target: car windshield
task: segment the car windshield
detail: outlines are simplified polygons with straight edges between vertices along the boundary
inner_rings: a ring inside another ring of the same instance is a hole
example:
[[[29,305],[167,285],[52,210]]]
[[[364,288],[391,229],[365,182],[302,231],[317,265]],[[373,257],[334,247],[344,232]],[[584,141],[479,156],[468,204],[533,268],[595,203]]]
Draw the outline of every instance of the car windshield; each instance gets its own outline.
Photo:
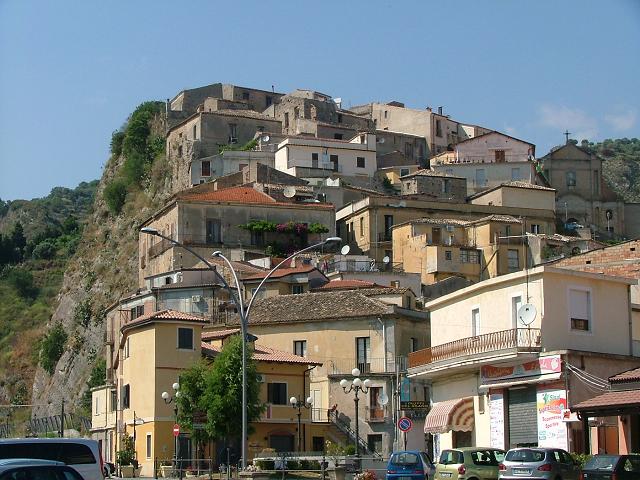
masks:
[[[472,460],[475,465],[486,466],[498,466],[500,461],[496,458],[495,451],[489,450],[482,450],[480,451],[475,451],[470,454]]]
[[[439,460],[439,463],[445,465],[455,464],[459,464],[463,463],[463,458],[462,452],[449,450],[446,450],[441,453]]]
[[[544,451],[525,449],[521,449],[517,450],[510,450],[506,455],[505,460],[510,461],[516,462],[531,463],[542,462],[545,458],[545,453]]]
[[[391,463],[397,465],[415,465],[419,462],[417,454],[411,453],[395,453],[391,459]]]

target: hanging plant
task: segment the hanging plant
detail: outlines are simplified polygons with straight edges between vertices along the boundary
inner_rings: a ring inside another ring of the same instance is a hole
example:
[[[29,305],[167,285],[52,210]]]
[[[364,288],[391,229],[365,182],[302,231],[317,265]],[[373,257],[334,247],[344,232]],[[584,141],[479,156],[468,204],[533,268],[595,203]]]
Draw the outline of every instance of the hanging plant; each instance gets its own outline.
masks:
[[[243,225],[239,225],[239,229],[240,228],[254,232],[271,232],[276,231],[277,226],[275,222],[271,222],[264,220],[253,220]]]

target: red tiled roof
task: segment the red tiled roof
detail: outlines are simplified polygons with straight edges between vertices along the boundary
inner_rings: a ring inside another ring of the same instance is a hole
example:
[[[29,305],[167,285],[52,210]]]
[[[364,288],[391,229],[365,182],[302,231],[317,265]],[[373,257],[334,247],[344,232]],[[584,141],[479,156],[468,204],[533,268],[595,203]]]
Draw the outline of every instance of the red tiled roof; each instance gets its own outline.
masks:
[[[572,406],[572,410],[601,410],[613,408],[640,406],[640,389],[636,390],[618,391],[610,391]]]
[[[371,282],[362,280],[349,279],[345,280],[337,280],[331,281],[316,290],[336,290],[343,289],[347,290],[363,288],[385,288],[384,286]]]
[[[212,331],[203,331],[201,335],[201,340],[206,341],[217,340],[226,338],[237,333],[241,330],[238,328],[234,328],[232,329],[228,329]]]
[[[640,368],[635,368],[630,370],[620,373],[609,378],[610,383],[620,383],[633,382],[640,381]]]
[[[285,363],[312,365],[322,365],[322,363],[303,357],[269,347],[260,345],[254,345],[254,352],[252,357],[256,360],[260,362]],[[211,345],[203,341],[201,344],[202,351],[204,355],[215,356],[221,352],[221,347]]]
[[[295,355],[294,354],[282,351],[265,346],[259,345],[255,345],[255,348],[253,358],[260,361],[283,363],[290,363],[314,365],[322,365],[321,362],[314,361],[307,358]]]
[[[213,191],[191,192],[188,189],[177,195],[179,200],[206,202],[214,202],[235,203],[291,207],[312,207],[320,209],[335,209],[332,204],[282,202],[278,202],[268,195],[253,188],[249,187],[239,186]]]
[[[291,274],[304,273],[310,272],[316,269],[313,265],[307,264],[307,265],[303,264],[292,268],[281,268],[277,270],[271,275],[270,279],[275,278],[281,278]],[[263,279],[269,271],[264,272],[258,273],[245,276],[243,280]]]
[[[163,310],[143,315],[132,320],[126,323],[121,327],[121,331],[147,322],[171,320],[172,321],[193,322],[203,324],[208,322],[203,318],[173,310]]]

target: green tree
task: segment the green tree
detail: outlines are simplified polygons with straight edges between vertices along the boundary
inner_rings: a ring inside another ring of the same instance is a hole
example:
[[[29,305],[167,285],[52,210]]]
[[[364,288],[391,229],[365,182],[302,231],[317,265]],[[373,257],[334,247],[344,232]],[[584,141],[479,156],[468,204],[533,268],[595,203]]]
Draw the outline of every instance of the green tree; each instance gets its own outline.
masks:
[[[127,193],[127,185],[122,179],[114,179],[104,189],[103,195],[109,209],[112,213],[116,215],[120,213],[124,205]]]
[[[104,358],[101,359],[98,359],[92,368],[89,379],[87,381],[87,387],[84,393],[81,401],[81,405],[84,410],[91,413],[92,395],[91,389],[98,386],[104,385],[106,380],[106,362]]]
[[[16,222],[12,231],[11,236],[11,240],[13,245],[14,251],[14,261],[21,261],[23,257],[24,248],[26,245],[26,238],[24,234],[24,230],[22,225],[20,222]]]
[[[49,374],[53,373],[56,364],[62,355],[68,336],[61,324],[56,324],[42,340],[40,352],[40,364]]]
[[[33,274],[28,270],[23,268],[13,267],[7,272],[7,279],[10,285],[13,286],[18,293],[23,298],[34,298],[37,294],[37,289],[34,284]]]
[[[206,431],[213,438],[220,438],[233,439],[241,437],[242,399],[242,338],[237,335],[230,338],[225,344],[221,353],[216,356],[212,369],[208,370],[204,379],[205,384],[204,393],[200,405],[206,411],[207,417]],[[251,355],[251,348],[247,345],[247,361],[246,368],[247,390],[247,422],[258,420],[265,406],[259,401],[259,386],[257,373],[256,362]]]

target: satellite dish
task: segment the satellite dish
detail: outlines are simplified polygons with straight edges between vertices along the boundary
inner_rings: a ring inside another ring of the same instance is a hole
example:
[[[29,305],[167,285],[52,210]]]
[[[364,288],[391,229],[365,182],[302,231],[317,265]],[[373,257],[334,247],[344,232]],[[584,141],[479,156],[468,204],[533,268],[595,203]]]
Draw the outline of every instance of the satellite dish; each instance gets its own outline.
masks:
[[[377,143],[382,144],[386,143],[385,142],[385,139],[383,138],[379,138],[377,141]]]
[[[269,135],[265,135],[262,137],[262,141],[264,142],[268,142],[270,140],[270,136]]]
[[[287,186],[283,189],[283,193],[286,198],[291,198],[295,196],[296,195],[296,191],[295,187],[291,186]]]
[[[383,392],[379,395],[378,400],[379,405],[384,406],[389,403],[389,397]]]
[[[536,318],[537,314],[536,307],[532,304],[524,304],[519,308],[517,313],[517,317],[523,325],[527,326],[531,325]]]
[[[383,261],[384,264],[388,264],[390,262],[390,258],[389,256],[385,256],[382,261]]]
[[[343,255],[347,255],[350,251],[350,246],[348,245],[344,245],[341,249],[341,254]]]

